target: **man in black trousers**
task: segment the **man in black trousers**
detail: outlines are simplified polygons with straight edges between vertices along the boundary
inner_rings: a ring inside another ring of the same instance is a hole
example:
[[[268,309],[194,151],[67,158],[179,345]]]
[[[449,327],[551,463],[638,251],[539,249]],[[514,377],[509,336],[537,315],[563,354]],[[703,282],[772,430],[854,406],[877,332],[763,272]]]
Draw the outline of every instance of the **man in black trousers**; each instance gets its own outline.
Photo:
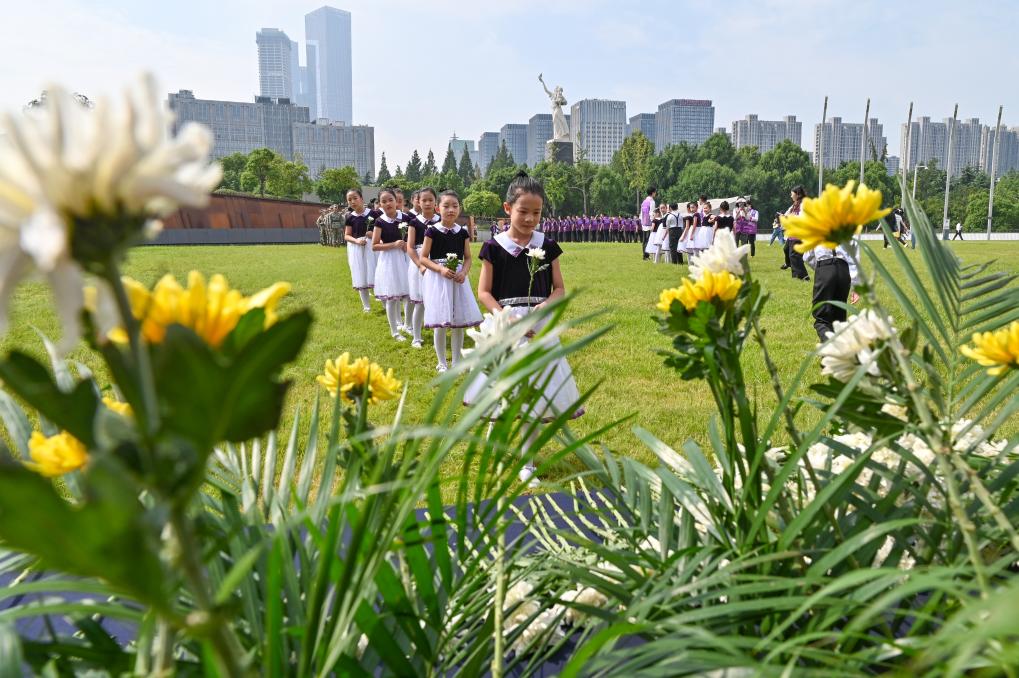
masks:
[[[828,302],[834,301],[855,303],[859,296],[851,289],[857,284],[857,268],[854,254],[857,250],[857,244],[855,240],[846,245],[840,245],[833,250],[820,245],[802,255],[803,260],[815,269],[812,300],[814,324],[819,340],[824,341],[833,330],[833,322],[846,320],[847,314],[845,309]]]

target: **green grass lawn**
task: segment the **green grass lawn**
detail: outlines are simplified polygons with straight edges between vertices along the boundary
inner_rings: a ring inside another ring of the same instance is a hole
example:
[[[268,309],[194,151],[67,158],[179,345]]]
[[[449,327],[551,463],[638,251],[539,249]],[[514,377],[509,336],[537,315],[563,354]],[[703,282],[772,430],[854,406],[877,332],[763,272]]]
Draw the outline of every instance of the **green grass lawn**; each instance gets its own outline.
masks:
[[[576,295],[569,315],[578,316],[604,311],[592,325],[569,332],[566,339],[608,324],[612,329],[593,346],[570,360],[581,391],[600,384],[587,406],[587,414],[572,424],[578,432],[592,431],[612,421],[633,416],[628,424],[614,428],[602,440],[614,451],[649,462],[653,458],[631,432],[631,425],[642,426],[677,448],[689,437],[703,444],[713,408],[708,388],[701,382],[684,382],[664,366],[657,351],[668,347],[667,337],[658,333],[654,308],[661,288],[677,285],[687,267],[642,262],[637,244],[568,244],[561,264],[567,289]],[[125,271],[148,285],[169,271],[183,282],[189,269],[222,274],[248,295],[280,279],[292,282],[293,292],[282,302],[281,313],[309,306],[317,319],[303,353],[286,375],[294,381],[283,423],[288,429],[297,408],[307,413],[320,389],[314,381],[326,360],[348,350],[355,356],[367,355],[385,367],[391,367],[409,386],[406,414],[411,422],[421,415],[429,401],[436,360],[427,330],[423,350],[392,341],[381,305],[365,316],[356,294],[351,288],[344,250],[311,245],[270,246],[145,247],[133,250]],[[750,266],[770,294],[763,320],[772,356],[786,380],[790,378],[817,343],[809,315],[811,284],[791,279],[787,271],[779,271],[783,256],[777,244],[771,247],[761,244]],[[3,351],[16,347],[42,357],[45,353],[33,327],[54,338],[60,334],[46,288],[37,283],[21,286],[13,300],[10,332],[0,342]],[[955,243],[950,246],[970,263],[996,257],[995,269],[1014,271],[1019,267],[1019,242]],[[769,416],[776,401],[758,346],[750,342],[745,358],[748,384],[763,416]],[[84,349],[71,354],[106,379],[95,356]],[[395,404],[389,403],[373,408],[372,419],[383,423],[395,412]],[[1019,430],[1015,421],[1005,426],[1009,435]],[[449,475],[461,472],[453,458]],[[893,266],[890,251],[882,255]]]

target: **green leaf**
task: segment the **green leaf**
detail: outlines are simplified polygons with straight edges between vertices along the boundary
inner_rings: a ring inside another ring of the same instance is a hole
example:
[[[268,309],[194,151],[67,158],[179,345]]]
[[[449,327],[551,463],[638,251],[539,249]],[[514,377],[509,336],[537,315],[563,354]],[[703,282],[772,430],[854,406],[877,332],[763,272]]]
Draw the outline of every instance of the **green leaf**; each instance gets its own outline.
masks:
[[[69,433],[91,449],[95,447],[92,425],[99,402],[93,383],[86,381],[78,382],[69,393],[61,390],[47,369],[32,357],[14,350],[5,360],[0,361],[0,376],[6,387],[13,391],[53,424]]]
[[[20,678],[23,674],[23,659],[19,637],[12,624],[0,623],[0,678]]]
[[[55,489],[52,482],[18,464],[0,463],[0,538],[7,547],[39,556],[43,567],[81,576],[99,577],[131,595],[160,609],[168,606],[161,565],[157,555],[158,536],[146,521],[145,510],[138,500],[138,491],[122,467],[111,459],[93,458],[81,475],[80,484],[85,499],[80,506],[72,506]]]

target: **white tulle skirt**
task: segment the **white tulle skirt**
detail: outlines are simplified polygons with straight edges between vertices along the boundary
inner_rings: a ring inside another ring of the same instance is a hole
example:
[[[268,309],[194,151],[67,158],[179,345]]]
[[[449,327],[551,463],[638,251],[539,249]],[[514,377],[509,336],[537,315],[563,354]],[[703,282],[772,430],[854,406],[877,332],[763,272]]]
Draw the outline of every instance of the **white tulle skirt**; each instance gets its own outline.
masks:
[[[691,250],[691,241],[688,239],[681,239],[677,244],[676,251],[680,253],[689,253]]]
[[[377,264],[375,274],[374,292],[377,299],[384,301],[395,299],[404,299],[408,297],[409,291],[407,275],[407,265],[408,257],[403,249],[397,250],[386,250],[378,253]]]
[[[418,265],[408,257],[407,277],[408,281],[409,299],[411,303],[423,303],[424,299],[423,292],[423,276],[419,269]],[[420,248],[416,249],[420,257]]]
[[[697,229],[693,239],[692,249],[701,250],[707,249],[711,247],[713,239],[713,228],[709,226],[700,226]]]
[[[569,364],[565,359],[561,358],[552,363],[539,375],[533,378],[532,383],[542,387],[543,391],[533,410],[529,413],[528,417],[538,417],[543,421],[549,421],[575,407],[580,395]],[[464,397],[464,405],[470,405],[477,401],[482,393],[490,387],[487,374],[482,373],[475,377],[468,387]],[[554,336],[539,339],[550,349],[559,345],[559,338]],[[513,307],[512,313],[520,318],[527,314],[533,309],[526,307]],[[570,418],[577,418],[586,413],[582,406],[571,411]],[[492,419],[497,419],[501,413],[497,410],[488,416]]]
[[[475,327],[481,324],[482,316],[469,281],[458,283],[448,279],[430,269],[427,268],[421,284],[424,296],[424,326],[429,329],[442,328],[460,328]]]
[[[660,227],[652,232],[644,251],[648,254],[655,254],[659,252],[662,247],[663,234],[665,238],[667,248],[667,229]]]
[[[375,252],[371,248],[370,239],[367,245],[358,245],[347,242],[346,247],[347,255],[353,288],[359,290],[373,288],[376,264]]]

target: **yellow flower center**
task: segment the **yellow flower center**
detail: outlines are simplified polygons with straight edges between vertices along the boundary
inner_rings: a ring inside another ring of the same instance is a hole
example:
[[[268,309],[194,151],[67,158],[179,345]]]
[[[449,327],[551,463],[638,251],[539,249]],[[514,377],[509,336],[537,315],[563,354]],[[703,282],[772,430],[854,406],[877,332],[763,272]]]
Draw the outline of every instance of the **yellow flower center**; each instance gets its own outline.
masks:
[[[661,292],[657,308],[664,313],[669,313],[673,302],[678,300],[688,313],[693,312],[700,301],[721,303],[726,304],[735,299],[742,285],[742,280],[728,271],[717,272],[705,271],[699,279],[685,278],[682,282],[681,287],[666,289]]]
[[[981,365],[988,368],[987,373],[992,376],[1000,375],[1009,368],[1019,368],[1019,321],[1013,321],[1009,326],[995,331],[982,333],[974,333],[972,337],[973,346],[965,345],[959,350],[965,355],[976,361]]]

